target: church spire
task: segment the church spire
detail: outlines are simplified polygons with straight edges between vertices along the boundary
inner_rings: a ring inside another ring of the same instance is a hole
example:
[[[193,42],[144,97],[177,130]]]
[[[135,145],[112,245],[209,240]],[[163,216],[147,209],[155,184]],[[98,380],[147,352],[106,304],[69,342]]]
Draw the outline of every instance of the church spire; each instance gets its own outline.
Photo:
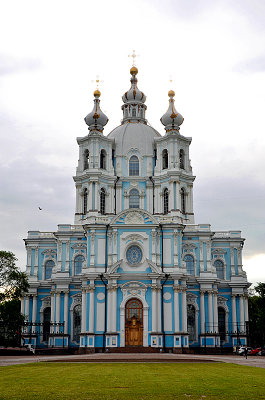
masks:
[[[136,76],[138,72],[137,66],[133,65],[130,70],[131,77],[130,82],[131,80],[131,88],[121,97],[125,105],[122,105],[123,115],[122,124],[126,122],[141,122],[146,124],[148,122],[145,118],[146,104],[145,106],[146,97],[143,92],[138,89],[137,84],[138,81]]]
[[[172,89],[168,92],[169,100],[169,106],[167,112],[162,116],[160,120],[161,122],[165,127],[166,132],[169,132],[174,130],[179,131],[180,127],[184,120],[183,116],[179,113],[177,111],[174,104],[175,100],[174,99],[175,93]]]
[[[97,88],[94,92],[94,107],[92,111],[84,118],[85,121],[88,126],[89,131],[97,131],[101,133],[102,133],[105,125],[107,124],[108,120],[107,116],[104,114],[100,108],[100,102],[99,98],[101,95],[101,93]]]

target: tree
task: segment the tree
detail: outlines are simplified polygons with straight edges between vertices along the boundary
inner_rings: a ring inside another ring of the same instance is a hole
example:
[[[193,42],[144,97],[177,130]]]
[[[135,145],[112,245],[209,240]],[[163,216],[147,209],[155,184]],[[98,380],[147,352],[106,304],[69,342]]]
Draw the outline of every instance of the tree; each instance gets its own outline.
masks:
[[[5,301],[0,304],[0,346],[21,346],[21,327],[24,321],[24,317],[20,311],[20,299],[12,299],[14,300]]]
[[[254,287],[255,293],[249,297],[249,331],[250,345],[254,347],[259,347],[265,345],[265,283],[260,282]]]
[[[15,256],[12,252],[0,251],[0,303],[8,300],[15,299],[19,299],[22,295],[23,292],[27,292],[29,287],[28,280],[27,276],[25,272],[21,272],[16,265],[17,260]]]
[[[20,344],[20,333],[19,335],[24,318],[20,311],[20,298],[24,292],[28,292],[29,285],[27,276],[25,272],[21,272],[16,265],[17,260],[15,256],[12,252],[0,251],[0,346],[16,346]]]

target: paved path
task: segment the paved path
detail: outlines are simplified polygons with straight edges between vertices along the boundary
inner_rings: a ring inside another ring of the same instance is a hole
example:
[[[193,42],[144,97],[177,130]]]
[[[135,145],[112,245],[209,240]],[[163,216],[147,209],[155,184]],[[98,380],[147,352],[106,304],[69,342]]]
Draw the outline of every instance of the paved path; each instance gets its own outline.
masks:
[[[9,356],[0,356],[0,366],[4,366],[37,362],[98,362],[102,363],[109,362],[166,362],[173,362],[177,363],[182,362],[194,362],[198,363],[213,362],[233,363],[242,365],[265,368],[265,357],[259,356],[253,356],[246,359],[244,357],[233,355],[195,355],[189,354],[149,353],[94,353],[96,354],[74,355],[63,355],[59,356],[57,355],[51,356],[47,355]]]

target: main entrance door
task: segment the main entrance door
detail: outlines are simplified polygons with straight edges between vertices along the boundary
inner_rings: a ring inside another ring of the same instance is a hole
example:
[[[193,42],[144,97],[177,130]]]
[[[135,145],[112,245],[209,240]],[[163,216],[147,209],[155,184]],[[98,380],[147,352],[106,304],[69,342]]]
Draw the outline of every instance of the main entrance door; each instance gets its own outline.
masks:
[[[125,346],[139,346],[143,345],[143,306],[140,300],[136,299],[131,299],[126,303],[125,312],[126,310],[125,317]]]

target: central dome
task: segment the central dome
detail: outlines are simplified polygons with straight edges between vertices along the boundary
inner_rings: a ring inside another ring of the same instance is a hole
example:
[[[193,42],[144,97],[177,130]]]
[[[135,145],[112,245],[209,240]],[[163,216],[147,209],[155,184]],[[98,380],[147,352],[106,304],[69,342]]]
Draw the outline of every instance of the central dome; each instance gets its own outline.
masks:
[[[154,139],[162,136],[153,128],[143,123],[139,122],[128,122],[119,126],[109,133],[108,138],[110,139],[114,139],[116,147],[116,155],[125,155],[132,149],[137,148],[140,152],[142,156],[147,155],[153,155],[154,143]]]

